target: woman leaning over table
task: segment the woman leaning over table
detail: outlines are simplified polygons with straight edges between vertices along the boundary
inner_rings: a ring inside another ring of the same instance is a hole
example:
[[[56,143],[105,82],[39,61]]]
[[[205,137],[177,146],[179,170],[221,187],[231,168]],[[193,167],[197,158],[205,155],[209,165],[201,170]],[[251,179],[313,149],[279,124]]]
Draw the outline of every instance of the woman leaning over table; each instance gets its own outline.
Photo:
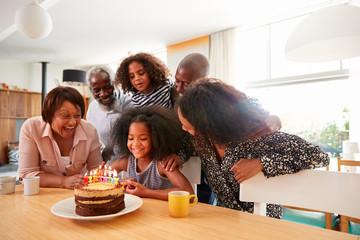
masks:
[[[20,131],[19,148],[19,166],[18,170],[20,178],[35,176],[40,176],[40,187],[57,187],[73,189],[76,184],[82,181],[81,176],[86,170],[90,170],[99,166],[102,161],[100,150],[100,144],[96,130],[91,124],[82,119],[85,111],[85,106],[83,98],[75,88],[59,86],[50,91],[46,96],[43,103],[42,116],[33,117],[25,121]]]
[[[278,175],[295,173],[301,170],[325,166],[329,164],[329,156],[318,147],[297,136],[283,132],[277,131],[254,138],[260,130],[264,128],[269,114],[255,101],[233,87],[215,79],[203,79],[198,81],[186,91],[179,100],[178,114],[184,130],[192,135],[186,144],[184,154],[188,156],[197,152],[200,156],[208,180],[217,200],[217,205],[249,212],[253,212],[253,202],[240,202],[239,197],[239,183],[254,176],[261,171],[267,177],[273,177]],[[278,205],[267,204],[267,216],[278,218],[282,218],[282,207]]]

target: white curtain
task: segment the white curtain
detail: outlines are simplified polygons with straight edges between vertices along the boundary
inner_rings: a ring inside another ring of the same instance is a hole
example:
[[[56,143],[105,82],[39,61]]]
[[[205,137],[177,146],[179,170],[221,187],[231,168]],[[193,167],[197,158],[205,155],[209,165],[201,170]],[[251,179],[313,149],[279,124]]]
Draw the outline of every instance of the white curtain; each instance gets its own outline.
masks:
[[[236,77],[237,73],[235,65],[236,65],[236,48],[237,32],[236,28],[230,29],[215,33],[210,35],[210,59],[209,57],[210,65],[210,77],[218,78],[227,83],[233,85],[237,81]]]

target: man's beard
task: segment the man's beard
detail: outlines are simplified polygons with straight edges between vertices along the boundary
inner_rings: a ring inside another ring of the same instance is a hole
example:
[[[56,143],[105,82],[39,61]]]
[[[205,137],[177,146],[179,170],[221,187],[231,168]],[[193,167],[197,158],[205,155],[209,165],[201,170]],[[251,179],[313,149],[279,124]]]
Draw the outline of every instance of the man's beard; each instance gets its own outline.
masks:
[[[112,96],[111,98],[112,100],[112,104],[111,102],[110,106],[105,105],[102,103],[100,98],[96,98],[96,100],[99,104],[101,110],[108,111],[110,111],[117,108],[119,104],[120,103],[116,100],[115,96]]]

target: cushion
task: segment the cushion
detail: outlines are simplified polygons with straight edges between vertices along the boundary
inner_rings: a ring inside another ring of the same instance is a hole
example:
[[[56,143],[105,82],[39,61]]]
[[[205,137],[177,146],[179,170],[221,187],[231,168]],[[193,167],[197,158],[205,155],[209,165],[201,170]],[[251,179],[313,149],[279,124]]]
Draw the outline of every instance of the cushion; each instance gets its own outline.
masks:
[[[283,207],[283,219],[286,220],[299,223],[318,227],[325,228],[325,213],[299,210]],[[334,228],[340,221],[340,217],[337,215],[332,214],[332,228]]]
[[[355,223],[353,222],[349,222],[349,233],[357,235],[360,235],[360,224]]]
[[[8,154],[9,164],[16,165],[18,165],[19,155],[19,142],[8,142],[8,147],[7,145],[8,150]]]

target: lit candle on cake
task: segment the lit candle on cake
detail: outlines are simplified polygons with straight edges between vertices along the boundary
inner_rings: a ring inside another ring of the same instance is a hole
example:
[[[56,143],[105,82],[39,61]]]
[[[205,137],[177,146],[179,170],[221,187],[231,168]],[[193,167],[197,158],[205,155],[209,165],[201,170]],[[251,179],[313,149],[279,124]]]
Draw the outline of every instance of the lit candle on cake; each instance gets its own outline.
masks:
[[[87,183],[89,180],[87,174],[88,173],[85,173],[84,178],[84,183]]]
[[[96,175],[93,176],[93,181],[94,183],[98,182],[98,176]]]
[[[114,169],[113,173],[113,177],[112,182],[113,183],[117,184],[119,180],[119,178],[117,178],[117,173],[115,169]]]
[[[107,178],[105,170],[104,169],[102,180],[102,182],[106,183],[104,182],[108,182],[108,178]]]
[[[89,179],[89,183],[93,182],[92,181],[93,173],[94,172],[90,171]]]
[[[101,176],[103,175],[102,170],[101,171],[102,166],[100,164],[99,167],[99,171],[98,175]]]
[[[103,180],[102,173],[103,175],[101,168],[102,168],[100,164],[99,167],[99,169],[97,171],[98,182],[102,182]]]
[[[105,165],[104,170],[104,176],[109,176],[109,172],[107,168],[107,165]]]
[[[113,174],[113,172],[111,170],[111,166],[109,166],[109,172],[108,170],[109,176],[110,177],[114,177]]]

